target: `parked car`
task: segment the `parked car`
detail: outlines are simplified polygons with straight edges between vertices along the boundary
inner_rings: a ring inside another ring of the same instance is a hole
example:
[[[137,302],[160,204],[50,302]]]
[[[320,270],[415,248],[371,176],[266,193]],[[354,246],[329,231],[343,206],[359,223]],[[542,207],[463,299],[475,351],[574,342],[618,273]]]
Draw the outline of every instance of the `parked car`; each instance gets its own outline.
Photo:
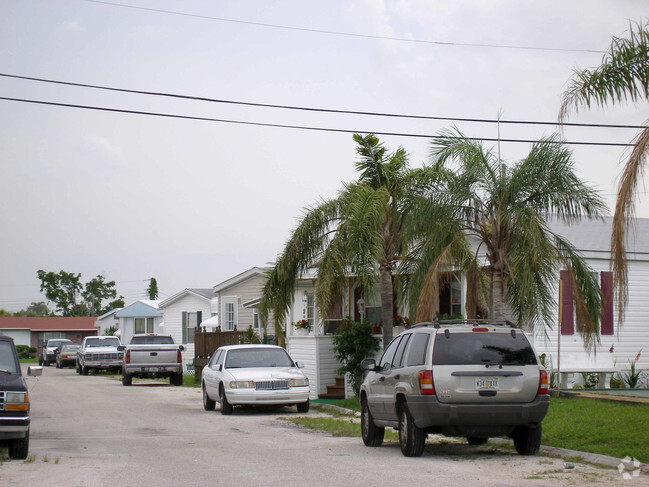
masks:
[[[56,357],[56,367],[60,369],[65,366],[72,366],[76,364],[77,356],[77,352],[81,345],[73,343],[68,344],[64,344],[59,352]]]
[[[234,405],[297,405],[298,412],[306,413],[309,409],[309,381],[300,369],[304,365],[293,361],[289,355],[283,348],[272,345],[232,345],[218,348],[202,371],[202,385],[203,405],[205,410],[214,410],[216,402],[220,403],[222,415],[232,414]]]
[[[112,370],[117,373],[121,372],[122,364],[123,352],[117,350],[121,343],[119,338],[114,336],[93,336],[91,337],[85,337],[77,353],[76,370],[78,374],[88,375],[90,369],[97,370]]]
[[[50,339],[45,343],[43,345],[41,354],[39,357],[39,365],[43,365],[48,366],[56,361],[56,357],[60,350],[63,345],[68,343],[72,343],[72,341],[68,339]]]
[[[529,455],[537,453],[541,442],[542,422],[549,404],[547,371],[539,365],[536,354],[525,333],[507,322],[494,322],[462,320],[449,322],[420,323],[396,336],[385,350],[378,364],[372,359],[365,359],[361,364],[368,373],[361,387],[361,431],[365,445],[373,447],[382,445],[385,426],[398,429],[401,451],[406,456],[420,456],[423,452],[426,438],[429,433],[466,437],[470,445],[485,443],[489,437],[508,436],[512,438],[518,454]]]
[[[183,385],[183,368],[182,353],[185,349],[183,345],[175,344],[172,335],[144,334],[137,334],[132,337],[128,345],[118,347],[118,351],[124,352],[124,356],[122,368],[122,385],[127,386],[132,385],[132,378],[169,378],[171,385],[178,386]]]
[[[20,364],[13,340],[9,336],[0,335],[0,444],[7,444],[9,457],[13,459],[27,459],[29,446],[30,422],[29,414],[30,408],[28,389],[22,375]],[[29,366],[27,375],[38,376],[42,374],[42,366]]]

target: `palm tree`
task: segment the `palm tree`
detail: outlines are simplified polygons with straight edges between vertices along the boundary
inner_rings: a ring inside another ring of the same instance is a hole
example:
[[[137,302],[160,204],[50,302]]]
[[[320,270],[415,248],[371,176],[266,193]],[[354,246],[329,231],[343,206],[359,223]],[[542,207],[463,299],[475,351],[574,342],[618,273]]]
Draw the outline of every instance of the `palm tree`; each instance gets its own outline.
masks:
[[[403,197],[413,177],[409,170],[406,151],[401,148],[390,154],[374,135],[363,136],[354,134],[359,159],[355,164],[359,177],[356,182],[345,184],[337,197],[307,209],[270,272],[262,294],[260,313],[264,318],[273,313],[276,328],[281,330],[281,323],[291,305],[297,278],[313,268],[317,268],[316,301],[323,316],[341,297],[346,276],[355,276],[364,296],[373,296],[378,277],[380,291],[384,346],[391,342],[394,298],[393,273],[403,249],[401,230],[404,212]]]
[[[407,216],[403,238],[413,242],[399,274],[409,289],[411,311],[416,309],[416,320],[431,319],[441,273],[455,268],[464,271],[467,277],[467,317],[473,317],[480,300],[489,311],[489,318],[500,320],[513,317],[521,327],[533,328],[554,321],[552,314],[555,301],[552,286],[562,268],[569,270],[576,300],[577,325],[583,327],[585,344],[590,346],[597,335],[600,312],[601,292],[593,273],[572,245],[551,231],[547,219],[553,217],[568,222],[576,221],[583,216],[598,217],[605,206],[595,191],[581,182],[574,171],[570,152],[555,136],[535,143],[527,157],[510,167],[500,161],[497,155],[453,129],[444,131],[433,140],[433,164],[428,167],[430,181],[436,181],[425,196],[420,197]]]
[[[607,105],[649,99],[649,23],[644,25],[631,23],[628,37],[614,37],[599,67],[592,70],[575,71],[574,77],[563,96],[559,116],[560,124],[566,120],[571,109],[589,108],[593,105],[603,107]],[[635,138],[632,153],[623,170],[618,187],[618,193],[613,221],[613,229],[611,243],[614,282],[618,292],[618,318],[621,323],[628,300],[627,268],[626,263],[626,238],[629,222],[633,217],[635,209],[634,198],[646,164],[649,147],[649,127],[645,127]]]

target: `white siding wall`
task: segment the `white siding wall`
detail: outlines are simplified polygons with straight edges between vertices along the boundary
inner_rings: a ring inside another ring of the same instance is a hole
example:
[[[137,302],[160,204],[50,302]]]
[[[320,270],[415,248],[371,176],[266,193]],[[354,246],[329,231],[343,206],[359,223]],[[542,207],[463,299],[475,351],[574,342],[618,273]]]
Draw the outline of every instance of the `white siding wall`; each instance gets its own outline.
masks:
[[[241,283],[231,286],[219,293],[219,302],[221,303],[220,314],[220,321],[222,325],[225,319],[223,307],[223,298],[228,297],[236,297],[237,316],[236,325],[238,331],[246,331],[248,327],[253,325],[253,308],[244,308],[241,304],[257,299],[261,297],[266,278],[264,275],[256,275]],[[267,329],[267,335],[275,335],[272,316],[268,318]]]
[[[612,356],[613,362],[618,371],[628,371],[630,362],[634,360],[637,354],[642,350],[640,359],[636,364],[636,369],[649,369],[649,327],[647,319],[649,315],[649,260],[630,260],[628,280],[629,286],[629,302],[622,327],[618,326],[617,305],[614,310],[614,335],[602,335],[596,350],[595,361],[598,355]],[[554,314],[555,320],[552,324],[552,330],[548,329],[549,338],[544,337],[542,333],[537,333],[535,337],[535,347],[539,355],[543,353],[557,355],[557,335],[559,330],[557,309]],[[576,331],[573,335],[561,335],[560,341],[562,358],[571,352],[579,352],[584,350],[581,334]],[[589,264],[596,272],[609,271],[609,257],[592,253],[588,257]],[[554,295],[558,298],[558,280],[554,290]],[[608,350],[613,346],[614,350],[611,355]],[[580,376],[572,378],[580,382]]]
[[[31,330],[2,330],[3,334],[12,338],[13,338],[15,346],[22,345],[31,346]]]
[[[164,308],[163,315],[164,326],[159,333],[171,335],[176,343],[182,344],[182,312],[202,312],[202,320],[206,320],[212,316],[211,305],[210,301],[203,299],[192,294],[187,294]],[[185,366],[192,363],[194,358],[194,343],[184,344],[185,349],[182,353]]]

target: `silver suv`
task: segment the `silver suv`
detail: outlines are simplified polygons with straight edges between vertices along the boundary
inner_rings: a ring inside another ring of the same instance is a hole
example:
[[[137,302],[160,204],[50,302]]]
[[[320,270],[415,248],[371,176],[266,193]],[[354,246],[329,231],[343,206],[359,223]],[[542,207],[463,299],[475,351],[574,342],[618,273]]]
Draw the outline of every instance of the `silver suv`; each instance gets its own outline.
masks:
[[[546,414],[549,404],[547,371],[539,366],[536,353],[525,334],[510,323],[472,320],[457,320],[417,324],[396,336],[385,350],[378,364],[372,359],[365,359],[361,364],[368,372],[360,391],[362,414],[361,430],[365,445],[375,447],[382,446],[385,426],[398,429],[401,451],[406,456],[420,456],[423,452],[427,435],[431,432],[448,436],[465,436],[471,445],[483,444],[489,437],[506,436],[512,437],[518,454],[528,455],[537,454],[541,441],[541,423]]]

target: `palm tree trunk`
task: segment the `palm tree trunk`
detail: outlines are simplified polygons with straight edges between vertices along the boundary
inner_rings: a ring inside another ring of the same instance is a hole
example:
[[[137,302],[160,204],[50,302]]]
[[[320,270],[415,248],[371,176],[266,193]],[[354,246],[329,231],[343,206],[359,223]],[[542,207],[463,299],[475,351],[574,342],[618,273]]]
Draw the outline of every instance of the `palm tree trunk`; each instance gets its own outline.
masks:
[[[390,267],[385,265],[381,265],[379,270],[382,319],[383,349],[387,348],[393,337],[393,285]]]
[[[506,320],[505,309],[505,300],[504,281],[502,272],[496,269],[495,268],[492,272],[491,292],[492,290],[492,305],[490,315],[491,320]]]

